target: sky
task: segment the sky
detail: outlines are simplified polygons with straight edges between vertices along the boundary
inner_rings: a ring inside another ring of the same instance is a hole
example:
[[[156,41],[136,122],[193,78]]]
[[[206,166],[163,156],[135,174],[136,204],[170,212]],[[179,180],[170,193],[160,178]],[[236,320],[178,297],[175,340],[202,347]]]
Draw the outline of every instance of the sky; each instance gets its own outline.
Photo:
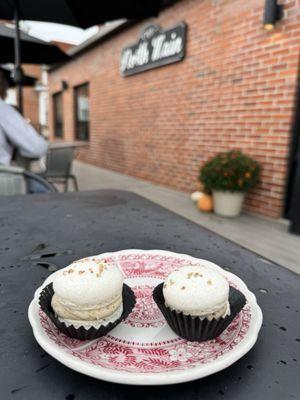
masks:
[[[72,44],[77,45],[86,40],[97,32],[99,28],[97,26],[91,27],[85,30],[75,27],[60,24],[40,22],[26,21],[21,21],[21,28],[29,34],[38,38],[45,41],[60,41]]]

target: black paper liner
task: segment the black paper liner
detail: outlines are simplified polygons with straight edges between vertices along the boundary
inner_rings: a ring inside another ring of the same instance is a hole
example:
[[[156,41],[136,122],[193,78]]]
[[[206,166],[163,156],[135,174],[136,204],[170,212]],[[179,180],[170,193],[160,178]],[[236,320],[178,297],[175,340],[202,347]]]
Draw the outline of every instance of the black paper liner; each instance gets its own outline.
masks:
[[[201,320],[199,317],[193,317],[190,315],[186,315],[181,312],[177,312],[166,306],[163,294],[163,283],[161,283],[153,290],[153,298],[166,320],[172,330],[179,336],[190,341],[196,341],[200,342],[213,339],[219,336],[229,325],[246,304],[246,298],[240,291],[230,286],[229,296],[229,300],[231,312],[230,315],[223,318],[213,319],[210,321],[206,318]]]
[[[127,284],[123,284],[122,298],[123,296],[123,312],[120,318],[113,322],[105,326],[101,326],[97,329],[93,327],[87,329],[82,326],[76,328],[72,325],[68,326],[63,322],[60,321],[56,315],[51,305],[51,300],[54,293],[53,286],[52,282],[44,288],[40,294],[39,303],[41,308],[51,320],[58,329],[66,335],[72,338],[83,340],[91,340],[105,335],[119,324],[123,320],[130,314],[135,305],[136,301],[135,295],[132,290]]]

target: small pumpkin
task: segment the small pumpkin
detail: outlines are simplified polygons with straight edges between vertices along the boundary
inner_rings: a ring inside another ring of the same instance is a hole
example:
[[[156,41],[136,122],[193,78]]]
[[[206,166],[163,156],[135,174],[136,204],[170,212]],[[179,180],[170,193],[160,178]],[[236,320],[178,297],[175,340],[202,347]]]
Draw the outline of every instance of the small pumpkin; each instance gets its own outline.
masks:
[[[199,200],[198,201],[197,205],[199,209],[199,210],[207,212],[211,212],[213,209],[213,201],[212,196],[207,194],[203,194]]]

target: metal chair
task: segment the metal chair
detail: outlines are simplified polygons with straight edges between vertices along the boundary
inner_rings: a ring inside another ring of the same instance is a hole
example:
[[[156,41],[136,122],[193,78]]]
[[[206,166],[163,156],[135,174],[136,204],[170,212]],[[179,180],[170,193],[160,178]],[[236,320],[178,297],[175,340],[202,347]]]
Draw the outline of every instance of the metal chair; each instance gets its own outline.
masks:
[[[59,183],[64,185],[64,191],[66,192],[68,189],[68,184],[70,179],[72,180],[75,191],[78,191],[78,185],[77,180],[75,175],[71,173],[73,160],[75,155],[75,147],[64,147],[60,148],[50,148],[47,153],[46,160],[46,171],[40,175],[52,183]]]
[[[56,188],[50,183],[41,177],[31,172],[24,170],[23,168],[11,166],[4,166],[0,165],[0,196],[13,195],[27,194],[42,193],[57,192]]]

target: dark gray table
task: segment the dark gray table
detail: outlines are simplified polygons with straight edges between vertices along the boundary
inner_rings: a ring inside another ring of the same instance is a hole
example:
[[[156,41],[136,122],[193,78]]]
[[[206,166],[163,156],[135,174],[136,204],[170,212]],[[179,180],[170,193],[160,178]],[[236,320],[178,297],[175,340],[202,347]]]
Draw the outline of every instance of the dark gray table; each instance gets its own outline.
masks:
[[[0,254],[1,258],[0,275],[0,308],[1,312],[0,341],[0,399],[80,400],[99,399],[103,400],[172,399],[207,399],[258,400],[262,399],[283,400],[300,398],[300,328],[299,323],[300,295],[300,276],[270,262],[209,231],[198,226],[138,196],[128,192],[106,190],[106,191],[12,197],[0,199]],[[247,355],[226,370],[201,380],[173,386],[151,387],[124,386],[96,380],[73,371],[62,365],[42,350],[35,341],[27,317],[27,309],[35,290],[50,273],[45,267],[36,265],[37,262],[51,262],[63,267],[76,258],[125,248],[162,249],[186,253],[196,257],[205,258],[231,270],[242,278],[256,295],[264,315],[264,322],[257,344]]]

